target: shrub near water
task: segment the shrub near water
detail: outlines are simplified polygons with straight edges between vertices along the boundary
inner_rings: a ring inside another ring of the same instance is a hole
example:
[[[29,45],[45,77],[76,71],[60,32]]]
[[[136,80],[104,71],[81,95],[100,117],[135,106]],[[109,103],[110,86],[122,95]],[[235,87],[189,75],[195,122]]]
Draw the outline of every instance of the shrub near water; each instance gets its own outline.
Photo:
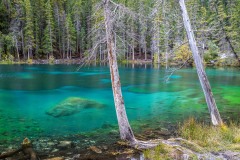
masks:
[[[174,61],[178,62],[179,63],[180,61],[180,64],[186,62],[188,59],[188,64],[191,65],[193,64],[192,54],[189,48],[188,44],[185,44],[183,45],[177,49],[177,51],[175,53]]]
[[[190,118],[190,119],[184,122],[179,128],[179,132],[180,136],[195,143],[204,148],[210,151],[227,150],[235,150],[240,151],[240,126],[234,123],[231,123],[227,126],[223,125],[225,126],[218,127],[201,123],[196,122],[196,120],[192,118]]]

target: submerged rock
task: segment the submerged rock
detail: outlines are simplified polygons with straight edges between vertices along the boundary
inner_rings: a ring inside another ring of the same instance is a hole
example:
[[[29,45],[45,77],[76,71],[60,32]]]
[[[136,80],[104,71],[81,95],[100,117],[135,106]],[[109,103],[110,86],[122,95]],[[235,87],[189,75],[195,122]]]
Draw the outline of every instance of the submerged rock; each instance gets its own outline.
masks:
[[[45,160],[64,160],[64,157],[52,157],[54,158],[49,158]]]
[[[86,99],[82,98],[75,97],[71,97],[64,100],[52,108],[45,112],[49,115],[55,117],[69,116],[77,113],[85,109],[92,108],[104,108],[105,106],[105,105],[93,100]]]
[[[60,141],[59,145],[58,146],[59,148],[64,149],[71,148],[73,144],[71,141]]]
[[[102,150],[95,146],[90,146],[89,149],[96,153],[101,154],[102,152]]]

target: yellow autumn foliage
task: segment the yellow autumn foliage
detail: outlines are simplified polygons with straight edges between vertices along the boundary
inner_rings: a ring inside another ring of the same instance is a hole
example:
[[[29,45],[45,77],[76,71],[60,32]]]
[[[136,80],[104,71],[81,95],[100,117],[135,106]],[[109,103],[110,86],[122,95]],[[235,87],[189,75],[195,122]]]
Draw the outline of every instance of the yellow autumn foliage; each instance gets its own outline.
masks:
[[[175,56],[173,60],[178,62],[179,63],[183,63],[188,60],[188,62],[191,66],[193,62],[193,61],[192,57],[191,59],[192,55],[192,54],[189,48],[188,44],[183,44],[185,45],[180,46],[175,53]]]

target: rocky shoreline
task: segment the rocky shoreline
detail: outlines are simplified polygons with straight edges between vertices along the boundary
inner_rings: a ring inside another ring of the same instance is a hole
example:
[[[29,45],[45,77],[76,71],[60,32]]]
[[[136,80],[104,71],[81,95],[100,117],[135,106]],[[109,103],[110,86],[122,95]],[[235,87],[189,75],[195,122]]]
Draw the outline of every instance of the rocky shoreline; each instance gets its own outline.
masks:
[[[173,127],[167,128],[146,129],[140,133],[135,135],[138,140],[150,140],[157,139],[161,141],[160,146],[156,148],[150,149],[146,152],[146,150],[140,150],[130,147],[127,142],[121,141],[119,139],[119,134],[116,128],[110,127],[109,132],[103,132],[99,130],[89,133],[82,133],[73,135],[57,136],[52,135],[48,137],[40,137],[31,139],[33,148],[41,160],[142,160],[146,159],[151,160],[155,160],[154,155],[161,154],[161,152],[167,154],[173,159],[186,160],[190,159],[217,160],[236,160],[240,159],[240,152],[232,150],[226,150],[214,151],[210,152],[206,150],[198,145],[190,141],[180,138],[176,138],[178,136]],[[0,155],[9,151],[17,149],[22,143],[13,142],[16,144],[0,144]],[[20,160],[23,155],[24,154],[20,153],[14,156],[6,159],[9,160]],[[150,153],[150,158],[143,155],[148,156]]]
[[[134,149],[127,146],[127,143],[120,141],[112,142],[108,142],[108,138],[100,143],[90,139],[80,140],[76,135],[75,137],[69,137],[65,141],[63,137],[58,139],[56,138],[53,139],[49,138],[43,138],[31,141],[33,148],[36,152],[40,159],[45,160],[85,160],[89,159],[93,160],[97,159],[98,160],[125,159],[133,158],[138,159],[141,155],[140,151]],[[0,152],[1,154],[9,152],[18,149],[21,144],[18,145],[14,144],[13,145],[7,146],[1,145]],[[6,160],[13,160],[20,159],[24,156],[21,152],[11,157]],[[117,141],[117,137],[111,137],[109,138],[115,138]]]
[[[142,150],[139,150],[129,147],[126,142],[120,141],[118,132],[115,127],[110,127],[107,133],[100,130],[94,132],[88,133],[83,133],[71,135],[61,136],[63,137],[52,135],[48,137],[43,137],[33,138],[29,137],[32,142],[33,148],[37,153],[41,159],[50,160],[88,160],[106,160],[117,159],[121,160],[130,159],[139,159],[142,155]],[[144,140],[155,139],[161,137],[166,139],[172,137],[174,132],[164,128],[160,129],[149,129],[145,130],[138,134],[136,134],[136,138],[140,140]],[[18,148],[21,144],[20,140],[10,143],[0,144],[0,153],[5,153]],[[10,160],[17,159],[22,156],[19,154],[9,159]]]
[[[34,149],[36,150],[37,154],[41,160],[145,160],[143,150],[139,150],[129,147],[127,143],[122,141],[117,141],[113,143],[99,145],[95,144],[96,142],[91,140],[89,141],[85,140],[85,143],[89,143],[89,147],[82,148],[80,141],[76,140],[65,140],[61,141],[48,139],[40,139],[40,140],[33,142]],[[193,143],[189,141],[185,140],[181,138],[171,138],[166,140],[162,140],[161,146],[164,153],[168,152],[168,153],[172,159],[181,160],[197,159],[206,160],[238,160],[240,157],[240,152],[232,151],[228,150],[224,151],[216,151],[210,152],[204,151],[204,149]],[[5,159],[10,160],[22,159],[23,155],[24,154],[20,153],[12,157]],[[150,155],[160,154],[156,153],[156,149],[152,148],[154,149],[150,149]],[[11,146],[6,149],[9,151],[15,149],[15,147]],[[153,155],[153,159],[148,157],[145,159],[155,160]]]

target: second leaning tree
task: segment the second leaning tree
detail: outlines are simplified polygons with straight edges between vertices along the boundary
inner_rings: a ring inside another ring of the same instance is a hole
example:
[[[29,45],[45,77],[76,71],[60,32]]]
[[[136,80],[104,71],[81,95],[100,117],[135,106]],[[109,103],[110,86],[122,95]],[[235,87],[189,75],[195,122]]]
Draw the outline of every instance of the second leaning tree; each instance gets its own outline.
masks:
[[[182,16],[183,20],[185,29],[186,30],[189,43],[193,56],[194,61],[196,66],[197,72],[202,89],[203,90],[210,114],[212,123],[214,125],[222,125],[223,123],[223,122],[220,115],[214,98],[212,92],[211,87],[209,82],[205,71],[204,68],[201,56],[200,55],[197,47],[196,42],[193,31],[191,27],[190,19],[189,18],[185,4],[185,1],[183,0],[179,0],[180,8],[181,6]]]

